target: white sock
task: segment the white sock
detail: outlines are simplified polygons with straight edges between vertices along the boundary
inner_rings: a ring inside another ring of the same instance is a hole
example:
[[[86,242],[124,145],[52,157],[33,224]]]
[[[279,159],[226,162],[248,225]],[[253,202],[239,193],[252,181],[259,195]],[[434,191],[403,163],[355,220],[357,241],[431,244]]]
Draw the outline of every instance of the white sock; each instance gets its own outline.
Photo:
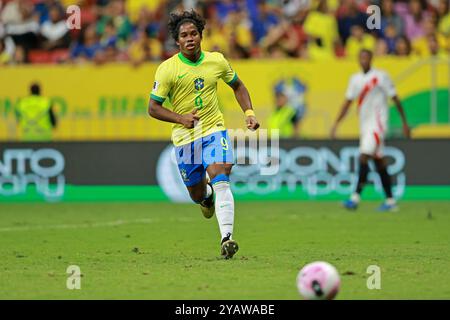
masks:
[[[222,239],[228,236],[231,238],[233,232],[234,216],[234,199],[231,190],[229,182],[220,182],[213,185],[215,193],[215,212],[218,222]]]
[[[357,193],[353,193],[350,198],[353,202],[358,203],[360,202],[360,195]]]
[[[206,197],[205,197],[206,199],[210,197],[213,191],[210,185],[208,183],[206,186]]]
[[[395,199],[393,198],[387,198],[386,200],[386,204],[389,205],[395,205],[396,203]]]

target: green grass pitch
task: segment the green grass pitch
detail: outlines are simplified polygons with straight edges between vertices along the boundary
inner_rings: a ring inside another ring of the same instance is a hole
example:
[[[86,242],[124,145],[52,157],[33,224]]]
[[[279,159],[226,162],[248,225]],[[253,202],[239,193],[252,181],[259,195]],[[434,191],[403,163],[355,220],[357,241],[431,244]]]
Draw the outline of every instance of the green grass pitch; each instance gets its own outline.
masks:
[[[398,213],[378,213],[374,210],[379,203],[365,201],[357,212],[346,212],[335,202],[240,202],[236,203],[235,238],[239,243],[241,251],[231,260],[219,259],[219,236],[216,218],[208,220],[203,218],[197,206],[165,203],[71,203],[49,204],[0,204],[0,299],[300,299],[295,284],[297,273],[304,264],[319,260],[327,261],[336,266],[341,276],[341,289],[336,299],[450,299],[450,202],[402,202]],[[82,274],[80,290],[68,290],[66,269],[70,264],[79,266]],[[374,264],[381,268],[381,289],[369,290],[366,285],[369,275],[366,268]]]

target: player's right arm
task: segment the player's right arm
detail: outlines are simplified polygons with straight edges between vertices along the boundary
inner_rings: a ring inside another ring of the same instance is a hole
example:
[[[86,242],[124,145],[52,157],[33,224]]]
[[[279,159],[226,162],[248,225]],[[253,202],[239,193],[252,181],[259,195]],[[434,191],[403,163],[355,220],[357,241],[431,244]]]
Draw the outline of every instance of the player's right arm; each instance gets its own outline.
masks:
[[[331,138],[334,139],[336,138],[336,134],[337,128],[339,124],[345,117],[351,105],[353,100],[350,100],[346,99],[343,104],[341,108],[341,110],[331,130]]]
[[[155,76],[155,80],[150,98],[149,107],[148,112],[150,116],[162,121],[180,124],[189,129],[195,127],[195,122],[199,120],[198,116],[195,109],[190,113],[182,115],[174,112],[162,106],[164,101],[167,97],[173,85],[170,76],[170,72],[163,62],[158,68]]]
[[[337,128],[340,123],[345,117],[346,116],[351,105],[357,94],[353,84],[353,78],[351,78],[348,86],[346,94],[346,98],[343,104],[342,105],[340,112],[331,130],[330,137],[335,140],[336,136]]]
[[[238,78],[236,72],[234,71],[229,63],[221,53],[217,53],[219,57],[222,71],[221,77],[225,83],[227,83],[233,90],[237,101],[240,106],[246,117],[246,122],[247,128],[253,131],[259,128],[260,126],[253,109],[252,104],[249,93],[246,87],[242,81]]]
[[[195,127],[195,122],[199,120],[199,116],[195,114],[197,110],[195,108],[191,113],[187,114],[179,114],[169,110],[167,108],[163,107],[161,102],[156,101],[151,98],[149,105],[149,109],[148,111],[150,116],[159,120],[168,122],[181,124],[185,127],[189,129]]]

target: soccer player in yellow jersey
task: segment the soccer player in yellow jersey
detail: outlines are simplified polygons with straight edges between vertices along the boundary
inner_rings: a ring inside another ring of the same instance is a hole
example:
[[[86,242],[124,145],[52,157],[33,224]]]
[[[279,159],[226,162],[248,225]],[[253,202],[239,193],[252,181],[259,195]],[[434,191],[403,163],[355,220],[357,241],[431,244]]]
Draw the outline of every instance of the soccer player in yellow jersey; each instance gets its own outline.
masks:
[[[199,204],[205,217],[210,218],[216,213],[221,235],[221,255],[226,259],[232,258],[238,249],[238,243],[232,238],[234,221],[234,199],[230,188],[229,177],[233,163],[233,156],[230,139],[225,126],[223,115],[220,110],[217,95],[217,83],[221,78],[234,90],[235,96],[246,117],[247,129],[258,130],[259,124],[254,113],[248,91],[222,54],[217,52],[201,51],[202,32],[206,21],[193,10],[171,14],[168,26],[171,34],[179,47],[180,52],[163,62],[157,69],[149,106],[149,114],[156,119],[173,123],[172,136],[179,170],[192,200]],[[168,98],[172,106],[172,111],[161,105]],[[210,181],[206,177],[207,171]]]

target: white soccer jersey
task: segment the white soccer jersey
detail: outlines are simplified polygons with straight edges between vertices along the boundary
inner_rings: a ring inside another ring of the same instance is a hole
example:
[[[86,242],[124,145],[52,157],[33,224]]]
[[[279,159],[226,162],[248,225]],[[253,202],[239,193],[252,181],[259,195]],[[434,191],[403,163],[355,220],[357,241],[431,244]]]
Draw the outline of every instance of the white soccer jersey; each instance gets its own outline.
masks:
[[[392,81],[386,72],[376,69],[372,69],[366,73],[360,72],[353,75],[350,80],[346,95],[347,100],[357,100],[357,105],[360,123],[360,146],[361,152],[368,154],[381,155],[381,150],[385,133],[387,129],[388,115],[388,99],[396,96],[396,91]]]

